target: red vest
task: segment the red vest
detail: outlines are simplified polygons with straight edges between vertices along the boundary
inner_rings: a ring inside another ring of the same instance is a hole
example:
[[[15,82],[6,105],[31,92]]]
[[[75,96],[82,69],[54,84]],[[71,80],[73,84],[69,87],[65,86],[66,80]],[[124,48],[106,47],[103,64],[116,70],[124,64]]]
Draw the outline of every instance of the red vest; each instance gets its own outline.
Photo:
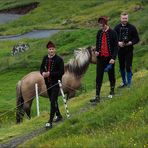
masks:
[[[101,47],[101,52],[100,56],[109,57],[110,55],[107,42],[106,33],[104,31],[102,36],[102,40],[101,44],[102,42]]]
[[[48,69],[49,73],[51,69],[51,64],[52,60],[50,58],[48,61]]]

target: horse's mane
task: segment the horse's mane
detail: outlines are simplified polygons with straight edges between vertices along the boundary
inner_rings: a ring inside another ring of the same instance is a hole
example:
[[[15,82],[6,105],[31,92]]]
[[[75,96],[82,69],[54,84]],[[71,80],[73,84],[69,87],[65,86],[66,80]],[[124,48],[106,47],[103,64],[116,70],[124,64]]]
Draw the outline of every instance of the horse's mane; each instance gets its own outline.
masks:
[[[91,47],[83,48],[78,48],[78,49],[74,51],[74,58],[69,60],[69,62],[68,63],[64,65],[65,72],[67,71],[74,74],[77,77],[81,77],[86,71],[89,65],[91,57],[91,48],[93,47],[89,46]],[[30,73],[23,77],[22,80],[23,80],[29,76],[30,75],[34,73],[39,73],[39,71],[34,71]]]
[[[67,71],[72,73],[76,76],[78,77],[84,74],[86,71],[89,65],[91,56],[90,49],[90,47],[86,48],[79,48],[79,49],[74,51],[74,58],[69,60],[70,61],[66,64],[65,65],[65,72]]]

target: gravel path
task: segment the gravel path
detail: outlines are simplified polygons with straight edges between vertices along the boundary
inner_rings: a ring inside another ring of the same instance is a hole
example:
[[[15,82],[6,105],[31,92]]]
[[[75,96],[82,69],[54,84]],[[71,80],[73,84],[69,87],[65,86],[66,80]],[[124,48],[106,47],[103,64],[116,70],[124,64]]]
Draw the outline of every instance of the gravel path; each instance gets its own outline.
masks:
[[[33,138],[39,136],[37,135],[41,135],[41,134],[46,132],[50,130],[51,130],[53,129],[48,129],[48,130],[44,127],[46,126],[42,127],[31,132],[24,135],[22,135],[18,137],[16,137],[7,142],[0,144],[0,148],[14,148],[23,143]],[[82,108],[80,108],[79,112],[78,112],[75,114],[70,117],[73,117],[79,115],[82,113],[87,111],[91,108],[93,107],[91,106],[95,106],[97,105],[92,105],[89,103],[87,104],[86,105],[86,106]],[[59,124],[63,123],[61,122],[57,123]]]

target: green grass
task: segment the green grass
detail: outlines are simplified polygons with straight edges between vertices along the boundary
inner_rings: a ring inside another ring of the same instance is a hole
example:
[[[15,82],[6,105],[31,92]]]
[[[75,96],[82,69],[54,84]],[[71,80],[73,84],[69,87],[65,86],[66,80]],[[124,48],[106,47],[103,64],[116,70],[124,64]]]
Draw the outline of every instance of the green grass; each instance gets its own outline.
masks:
[[[100,147],[134,147],[142,147],[147,144],[147,137],[146,139],[147,131],[147,124],[148,120],[147,115],[148,104],[147,99],[147,84],[148,80],[147,78],[148,74],[146,70],[136,73],[134,77],[134,83],[131,89],[125,89],[118,93],[122,94],[121,96],[117,96],[111,100],[102,99],[102,103],[96,106],[91,106],[88,102],[90,98],[94,95],[94,91],[80,95],[80,96],[68,101],[68,105],[70,112],[72,116],[70,119],[66,120],[60,124],[56,125],[54,123],[53,129],[33,139],[29,142],[24,144],[23,147],[36,147],[37,144],[40,147],[65,147],[66,144],[68,148],[69,147],[82,147],[86,144],[86,147],[95,147],[96,143]],[[20,135],[42,127],[49,118],[46,112],[43,112],[40,117],[36,117],[29,121],[25,119],[24,123],[19,126],[15,125],[11,126],[5,124],[1,129],[1,142]],[[107,93],[106,85],[107,87],[108,82],[103,85],[101,94],[104,95]],[[61,107],[62,114],[64,114],[64,108],[62,104]],[[141,86],[138,90],[137,87],[140,85]],[[84,112],[83,110],[88,107]],[[120,80],[118,80],[119,85]]]
[[[39,4],[38,8],[37,8],[30,12],[26,15],[23,16],[18,20],[8,23],[4,25],[0,25],[0,34],[6,35],[7,34],[15,34],[27,32],[34,29],[40,29],[61,28],[87,28],[85,27],[93,28],[97,28],[97,21],[98,17],[102,15],[106,15],[110,17],[110,21],[111,25],[113,25],[118,22],[118,18],[115,16],[119,16],[120,12],[126,10],[130,13],[133,14],[131,17],[137,21],[137,17],[133,17],[134,14],[134,16],[138,13],[139,16],[139,13],[143,14],[143,11],[146,11],[147,6],[144,6],[146,9],[136,12],[133,12],[134,7],[138,4],[142,5],[140,0],[130,1],[112,1],[104,0],[106,1],[98,0],[85,0],[77,1],[69,0],[61,1],[47,0],[41,1],[43,0],[38,0]],[[13,8],[14,6],[23,5],[27,3],[33,2],[33,0],[29,1],[30,0],[23,2],[23,3],[18,0],[12,0],[9,6],[8,4],[8,0],[7,1],[3,1],[0,5],[0,9],[9,8]],[[142,18],[143,20],[147,19],[147,17],[142,15]],[[140,24],[141,16],[138,20]],[[144,27],[147,24],[143,24]],[[32,21],[27,21],[30,20]],[[68,23],[65,22],[67,21]]]
[[[33,139],[29,142],[24,144],[23,146],[33,147],[37,145],[40,147],[85,147],[83,146],[90,147],[106,147],[143,147],[147,145],[147,134],[148,128],[147,124],[148,122],[147,113],[148,105],[147,98],[148,96],[146,92],[148,88],[146,84],[148,80],[147,77],[148,72],[144,71],[139,73],[135,76],[135,83],[131,90],[122,90],[122,96],[115,98],[111,100],[107,100],[99,105],[95,106],[92,106],[92,108],[72,118],[57,126],[50,131],[38,137]],[[91,96],[87,94],[85,100],[89,100],[88,96]],[[82,99],[85,96],[82,96],[76,99]],[[75,104],[80,101],[75,99]],[[136,90],[139,85],[141,86],[140,89]],[[105,86],[103,90],[105,93]],[[78,112],[79,108],[76,107]],[[140,75],[142,74],[142,80]],[[85,103],[84,99],[83,100]]]
[[[133,87],[129,90],[124,90],[120,92],[123,96],[118,96],[111,100],[106,100],[96,107],[89,106],[88,101],[95,93],[95,73],[96,75],[95,65],[91,64],[83,79],[83,87],[87,90],[78,91],[76,97],[68,102],[68,106],[72,115],[73,115],[81,110],[81,112],[78,116],[74,116],[69,120],[67,120],[53,128],[52,130],[36,138],[30,142],[25,144],[25,147],[36,147],[36,145],[43,147],[96,147],[94,146],[103,147],[147,147],[147,123],[148,119],[147,114],[147,96],[147,86],[148,81],[147,77],[148,61],[148,38],[147,23],[147,14],[148,6],[145,2],[143,6],[145,8],[134,13],[133,9],[137,4],[141,4],[140,0],[132,1],[108,1],[88,0],[75,2],[71,0],[59,1],[37,0],[40,2],[39,7],[18,20],[4,25],[0,25],[0,35],[22,33],[27,32],[33,29],[68,28],[72,28],[75,29],[67,32],[61,31],[50,38],[38,39],[25,39],[13,41],[9,40],[5,41],[0,41],[0,123],[0,143],[9,140],[14,137],[24,134],[39,128],[45,124],[49,117],[49,100],[41,97],[40,104],[41,115],[38,119],[36,116],[36,105],[34,100],[32,111],[32,120],[28,121],[25,116],[24,121],[20,126],[15,125],[15,118],[16,96],[15,91],[16,83],[25,75],[32,71],[39,70],[42,58],[47,53],[46,44],[50,39],[56,44],[58,53],[64,58],[65,64],[71,57],[72,59],[74,49],[85,46],[95,45],[96,35],[98,28],[96,23],[99,16],[106,15],[110,18],[109,23],[112,28],[119,22],[119,15],[122,10],[128,10],[130,22],[136,26],[140,34],[140,43],[135,46],[133,63],[134,81]],[[31,49],[26,52],[13,57],[10,54],[13,46],[19,42],[29,43]],[[5,0],[0,3],[0,10],[7,8],[34,2],[33,0],[27,0],[24,2],[17,0]],[[102,96],[108,95],[109,90],[109,85],[107,76],[105,73],[102,92]],[[120,78],[118,60],[116,60],[116,77]],[[62,113],[65,113],[62,100],[63,99],[59,98]],[[67,24],[61,24],[66,20],[70,20],[71,22]],[[83,109],[88,107],[88,111],[83,112]],[[120,81],[119,79],[116,85],[119,85]],[[5,115],[1,116],[3,113],[7,113]]]
[[[6,112],[9,108],[13,110],[11,118],[13,118],[12,122],[14,122],[14,118],[15,98],[15,88],[17,81],[21,79],[25,75],[30,72],[38,70],[43,56],[47,53],[45,46],[49,39],[45,38],[46,39],[24,39],[17,41],[4,41],[0,42],[0,71],[1,75],[0,79],[1,83],[0,87],[1,95],[0,97],[1,101],[1,108],[0,112]],[[58,52],[60,55],[65,54],[69,54],[68,56],[64,56],[64,60],[66,63],[68,59],[72,57],[73,52],[75,48],[86,46],[93,45],[95,44],[95,40],[97,29],[95,28],[85,28],[83,29],[78,29],[73,31],[67,32],[62,31],[52,37],[51,40],[55,42],[57,47]],[[143,32],[140,36],[142,42],[135,48],[135,52],[133,64],[133,71],[135,72],[141,70],[139,69],[147,68],[148,62],[147,58],[148,54],[146,50],[147,48],[147,32]],[[83,85],[86,89],[86,91],[91,90],[95,88],[95,65],[90,65],[90,66],[84,78]],[[13,46],[19,42],[30,43],[30,49],[25,53],[12,57],[10,54]],[[131,19],[135,17],[140,18],[142,14],[146,14],[146,9],[135,13],[131,13],[132,17]],[[93,6],[96,2],[88,3],[82,3],[87,11],[89,5]],[[98,7],[102,9],[107,6],[110,7],[111,3],[101,4]],[[118,62],[117,60],[116,69],[116,76],[119,77]],[[104,81],[108,80],[106,75],[105,75]],[[136,19],[138,20],[134,24],[138,24],[140,20]],[[10,118],[7,113],[6,119]],[[139,28],[144,29],[140,25]],[[91,74],[93,77],[89,78]],[[33,116],[35,111],[33,109]],[[10,98],[10,92],[12,93]],[[114,18],[116,19],[118,17],[118,16]],[[112,19],[110,23],[112,24]],[[117,9],[118,11],[121,9]],[[122,7],[118,5],[117,6]],[[89,11],[91,7],[90,6]],[[40,12],[35,12],[38,13]],[[43,104],[45,103],[40,103]]]

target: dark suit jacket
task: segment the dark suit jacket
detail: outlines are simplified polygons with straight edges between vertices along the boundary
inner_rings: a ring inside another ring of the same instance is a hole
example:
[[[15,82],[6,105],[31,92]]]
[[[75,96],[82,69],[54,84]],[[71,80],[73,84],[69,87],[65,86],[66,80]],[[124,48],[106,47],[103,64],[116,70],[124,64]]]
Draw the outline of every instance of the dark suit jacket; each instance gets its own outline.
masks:
[[[45,80],[46,85],[50,86],[56,84],[58,81],[59,80],[63,79],[62,78],[63,73],[64,75],[64,64],[63,60],[60,56],[56,55],[52,58],[51,57],[52,62],[51,63],[50,74],[48,78],[44,78]],[[48,66],[48,64],[49,58],[47,54],[45,57],[44,55],[44,59],[43,57],[42,63],[40,67],[40,70],[41,76],[43,72],[47,72]]]
[[[107,39],[107,43],[109,50],[109,52],[111,56],[111,58],[115,60],[116,56],[118,52],[118,44],[117,33],[113,30],[110,28],[109,29],[106,33]],[[99,30],[97,34],[96,45],[96,51],[99,52],[101,51],[102,38],[103,32],[102,30]]]
[[[128,40],[132,42],[132,45],[124,47],[121,48],[126,48],[133,49],[133,45],[137,44],[139,42],[139,38],[138,33],[135,27],[136,26],[134,26],[129,23],[127,23],[127,25],[123,28],[127,29],[127,36]],[[121,23],[119,24],[113,29],[117,32],[118,38],[119,41],[123,41],[122,38],[121,32],[121,28],[123,27]]]

